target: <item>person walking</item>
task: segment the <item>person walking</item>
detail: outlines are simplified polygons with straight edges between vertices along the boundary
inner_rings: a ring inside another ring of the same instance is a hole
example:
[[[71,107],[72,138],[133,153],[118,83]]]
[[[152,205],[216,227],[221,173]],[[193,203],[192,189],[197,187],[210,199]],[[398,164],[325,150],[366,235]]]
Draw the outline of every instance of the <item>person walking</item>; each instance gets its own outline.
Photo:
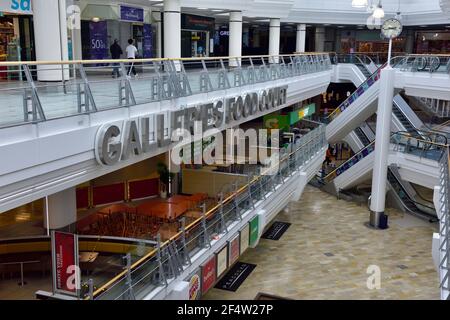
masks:
[[[111,56],[113,60],[115,60],[120,59],[120,58],[123,53],[122,49],[119,44],[117,39],[115,39],[113,44],[111,45],[110,50]],[[120,76],[119,72],[119,68],[120,64],[118,63],[113,63],[113,70],[112,77],[115,78]]]
[[[134,41],[133,39],[129,39],[128,42],[129,45],[127,46],[126,51],[127,55],[127,59],[133,60],[136,59],[136,56],[138,52],[137,48],[133,45]],[[137,74],[134,66],[134,62],[132,62],[128,69],[127,75],[130,75],[132,72],[135,77],[138,75]]]

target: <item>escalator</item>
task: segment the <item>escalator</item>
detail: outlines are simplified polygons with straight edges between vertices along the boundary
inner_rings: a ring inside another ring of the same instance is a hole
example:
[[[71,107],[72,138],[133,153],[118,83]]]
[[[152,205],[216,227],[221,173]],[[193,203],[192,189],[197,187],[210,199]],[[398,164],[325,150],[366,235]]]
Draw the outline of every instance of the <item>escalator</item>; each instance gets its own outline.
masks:
[[[335,191],[339,193],[345,190],[360,184],[369,179],[373,168],[375,141],[371,141],[359,126],[354,132],[365,146],[352,157],[327,175],[322,180],[322,185],[328,185],[333,184]],[[388,179],[391,189],[400,203],[406,211],[419,217],[432,221],[436,221],[436,216],[433,204],[427,205],[416,202],[413,197],[406,190],[404,186],[405,182],[395,175],[391,168],[388,168]],[[399,133],[395,133],[391,136],[395,137]],[[324,190],[330,190],[329,187]]]

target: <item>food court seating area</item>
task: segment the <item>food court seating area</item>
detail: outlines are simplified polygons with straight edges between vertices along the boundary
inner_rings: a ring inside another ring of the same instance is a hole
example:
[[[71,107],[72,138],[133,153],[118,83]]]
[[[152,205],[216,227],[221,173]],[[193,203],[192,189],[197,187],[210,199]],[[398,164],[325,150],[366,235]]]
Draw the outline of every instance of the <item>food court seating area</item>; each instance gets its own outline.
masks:
[[[113,236],[127,238],[134,238],[153,239],[160,233],[163,241],[177,233],[180,227],[180,218],[184,216],[187,225],[202,215],[202,205],[205,204],[207,209],[217,202],[213,199],[209,199],[207,194],[201,193],[191,195],[175,195],[166,199],[157,198],[144,201],[115,204],[101,209],[91,214],[77,222],[77,230],[79,234],[92,235]]]

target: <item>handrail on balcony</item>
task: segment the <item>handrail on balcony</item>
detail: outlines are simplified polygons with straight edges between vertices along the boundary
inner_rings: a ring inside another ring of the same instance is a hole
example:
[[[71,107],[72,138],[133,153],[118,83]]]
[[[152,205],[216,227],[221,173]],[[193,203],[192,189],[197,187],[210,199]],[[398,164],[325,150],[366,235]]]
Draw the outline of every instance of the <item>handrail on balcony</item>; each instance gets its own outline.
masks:
[[[226,198],[224,199],[212,208],[207,211],[203,217],[197,219],[189,225],[185,227],[184,231],[187,232],[200,225],[204,219],[208,218],[219,211],[220,207],[232,201],[260,180],[264,176],[273,172],[273,168],[267,168],[269,169],[262,170],[260,174],[249,181]],[[291,157],[297,154],[300,150],[309,145],[322,135],[324,135],[324,126],[320,123],[317,128],[320,132],[319,133],[315,130],[304,136],[304,141],[301,141],[301,145],[299,146],[293,151],[285,155],[279,160],[279,164],[289,161]],[[106,291],[127,275],[128,270],[124,270],[99,288],[93,292],[94,299]],[[131,265],[130,270],[132,271],[143,265],[157,254],[158,250],[155,249],[144,256],[133,264]],[[183,236],[183,231],[181,231],[160,245],[160,249],[167,246],[172,242],[179,239]],[[89,296],[84,299],[89,300]]]

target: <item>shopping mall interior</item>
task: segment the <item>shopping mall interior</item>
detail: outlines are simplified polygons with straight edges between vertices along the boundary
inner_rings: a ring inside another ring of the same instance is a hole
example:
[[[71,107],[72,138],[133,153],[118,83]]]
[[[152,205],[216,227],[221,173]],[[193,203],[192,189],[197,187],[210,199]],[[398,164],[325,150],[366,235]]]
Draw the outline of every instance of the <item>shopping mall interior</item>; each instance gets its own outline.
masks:
[[[448,300],[450,293],[450,0],[218,0],[0,0],[0,300],[205,300],[354,300]]]

